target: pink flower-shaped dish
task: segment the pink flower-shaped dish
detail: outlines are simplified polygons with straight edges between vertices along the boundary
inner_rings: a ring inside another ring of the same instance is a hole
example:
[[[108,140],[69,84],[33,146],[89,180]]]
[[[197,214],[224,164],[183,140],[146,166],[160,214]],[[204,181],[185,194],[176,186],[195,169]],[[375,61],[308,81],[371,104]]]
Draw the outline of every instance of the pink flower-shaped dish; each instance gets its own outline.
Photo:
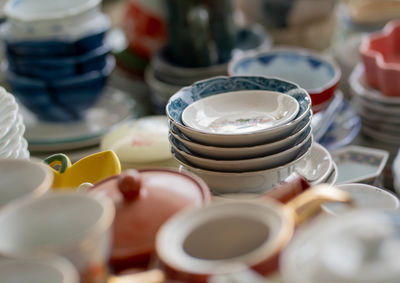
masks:
[[[385,25],[382,31],[369,35],[364,38],[360,47],[360,52],[365,68],[366,81],[371,86],[381,90],[382,94],[388,96],[400,96],[400,20],[394,20]]]

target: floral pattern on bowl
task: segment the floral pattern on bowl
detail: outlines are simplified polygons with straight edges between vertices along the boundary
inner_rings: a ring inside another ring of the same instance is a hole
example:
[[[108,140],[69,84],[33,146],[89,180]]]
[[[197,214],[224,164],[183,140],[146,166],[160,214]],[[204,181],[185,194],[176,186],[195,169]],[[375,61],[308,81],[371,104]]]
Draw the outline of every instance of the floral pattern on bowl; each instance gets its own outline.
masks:
[[[365,76],[368,84],[373,87],[381,90],[383,95],[390,96],[400,96],[400,20],[395,20],[388,23],[381,32],[374,33],[369,35],[364,38],[360,47],[360,51],[365,70]]]

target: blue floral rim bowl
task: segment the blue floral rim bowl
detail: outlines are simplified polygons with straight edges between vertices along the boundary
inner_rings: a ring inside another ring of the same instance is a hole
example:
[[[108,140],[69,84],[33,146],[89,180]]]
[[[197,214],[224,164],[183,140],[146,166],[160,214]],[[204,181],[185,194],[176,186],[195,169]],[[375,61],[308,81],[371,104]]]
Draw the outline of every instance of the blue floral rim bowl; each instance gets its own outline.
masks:
[[[192,140],[206,145],[227,146],[241,146],[254,145],[276,141],[286,137],[292,133],[296,126],[301,121],[309,114],[311,107],[311,99],[307,91],[301,88],[296,84],[291,82],[275,78],[260,77],[254,76],[240,76],[226,77],[220,76],[197,82],[190,86],[183,88],[171,97],[166,107],[166,113],[171,122],[185,135]],[[209,96],[227,92],[244,91],[246,90],[258,90],[275,91],[287,94],[295,98],[299,104],[300,109],[296,117],[288,123],[277,127],[260,130],[249,133],[235,134],[227,134],[205,133],[191,128],[184,125],[181,119],[182,113],[187,106],[196,101]]]

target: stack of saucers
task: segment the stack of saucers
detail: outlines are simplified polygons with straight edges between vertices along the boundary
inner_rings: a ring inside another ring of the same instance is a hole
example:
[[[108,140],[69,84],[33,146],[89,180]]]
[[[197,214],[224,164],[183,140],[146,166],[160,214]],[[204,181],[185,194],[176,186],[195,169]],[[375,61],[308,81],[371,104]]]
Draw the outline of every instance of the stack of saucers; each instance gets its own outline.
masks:
[[[189,87],[185,87],[172,96],[167,105],[166,109],[169,120],[171,150],[175,158],[184,168],[197,174],[206,181],[215,194],[244,192],[249,193],[263,192],[282,182],[296,171],[296,165],[310,153],[313,142],[311,130],[311,99],[307,92],[296,84],[274,78],[236,76],[238,77],[218,77],[198,82]]]
[[[29,158],[29,152],[27,148],[28,144],[26,140],[23,136],[25,131],[25,127],[22,120],[22,116],[18,112],[18,106],[13,96],[4,89],[0,87],[0,155],[0,159],[25,159]]]
[[[2,33],[4,38],[7,63],[6,77],[15,94],[24,105],[42,120],[64,122],[82,119],[83,113],[95,103],[102,92],[107,78],[113,69],[115,60],[109,56],[110,48],[105,42],[105,34],[110,26],[110,19],[100,11],[100,0],[58,1],[47,0],[29,1],[10,0],[4,10],[9,20],[2,27]]]

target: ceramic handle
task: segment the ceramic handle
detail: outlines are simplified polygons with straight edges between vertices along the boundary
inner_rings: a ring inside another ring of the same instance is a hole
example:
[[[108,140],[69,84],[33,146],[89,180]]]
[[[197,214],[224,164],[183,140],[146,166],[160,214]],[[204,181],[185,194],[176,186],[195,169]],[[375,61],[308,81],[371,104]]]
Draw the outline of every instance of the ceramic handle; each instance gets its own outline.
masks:
[[[67,168],[71,166],[71,162],[69,158],[64,154],[60,153],[56,153],[58,154],[54,154],[44,159],[44,162],[48,164],[51,168],[60,173],[64,173]]]
[[[342,190],[336,189],[329,185],[325,184],[321,184],[313,187],[298,196],[286,204],[286,207],[294,212],[295,220],[295,224],[298,225],[304,222],[320,211],[322,203],[329,201],[336,202],[341,202],[350,203],[351,201],[350,195],[346,192]]]

